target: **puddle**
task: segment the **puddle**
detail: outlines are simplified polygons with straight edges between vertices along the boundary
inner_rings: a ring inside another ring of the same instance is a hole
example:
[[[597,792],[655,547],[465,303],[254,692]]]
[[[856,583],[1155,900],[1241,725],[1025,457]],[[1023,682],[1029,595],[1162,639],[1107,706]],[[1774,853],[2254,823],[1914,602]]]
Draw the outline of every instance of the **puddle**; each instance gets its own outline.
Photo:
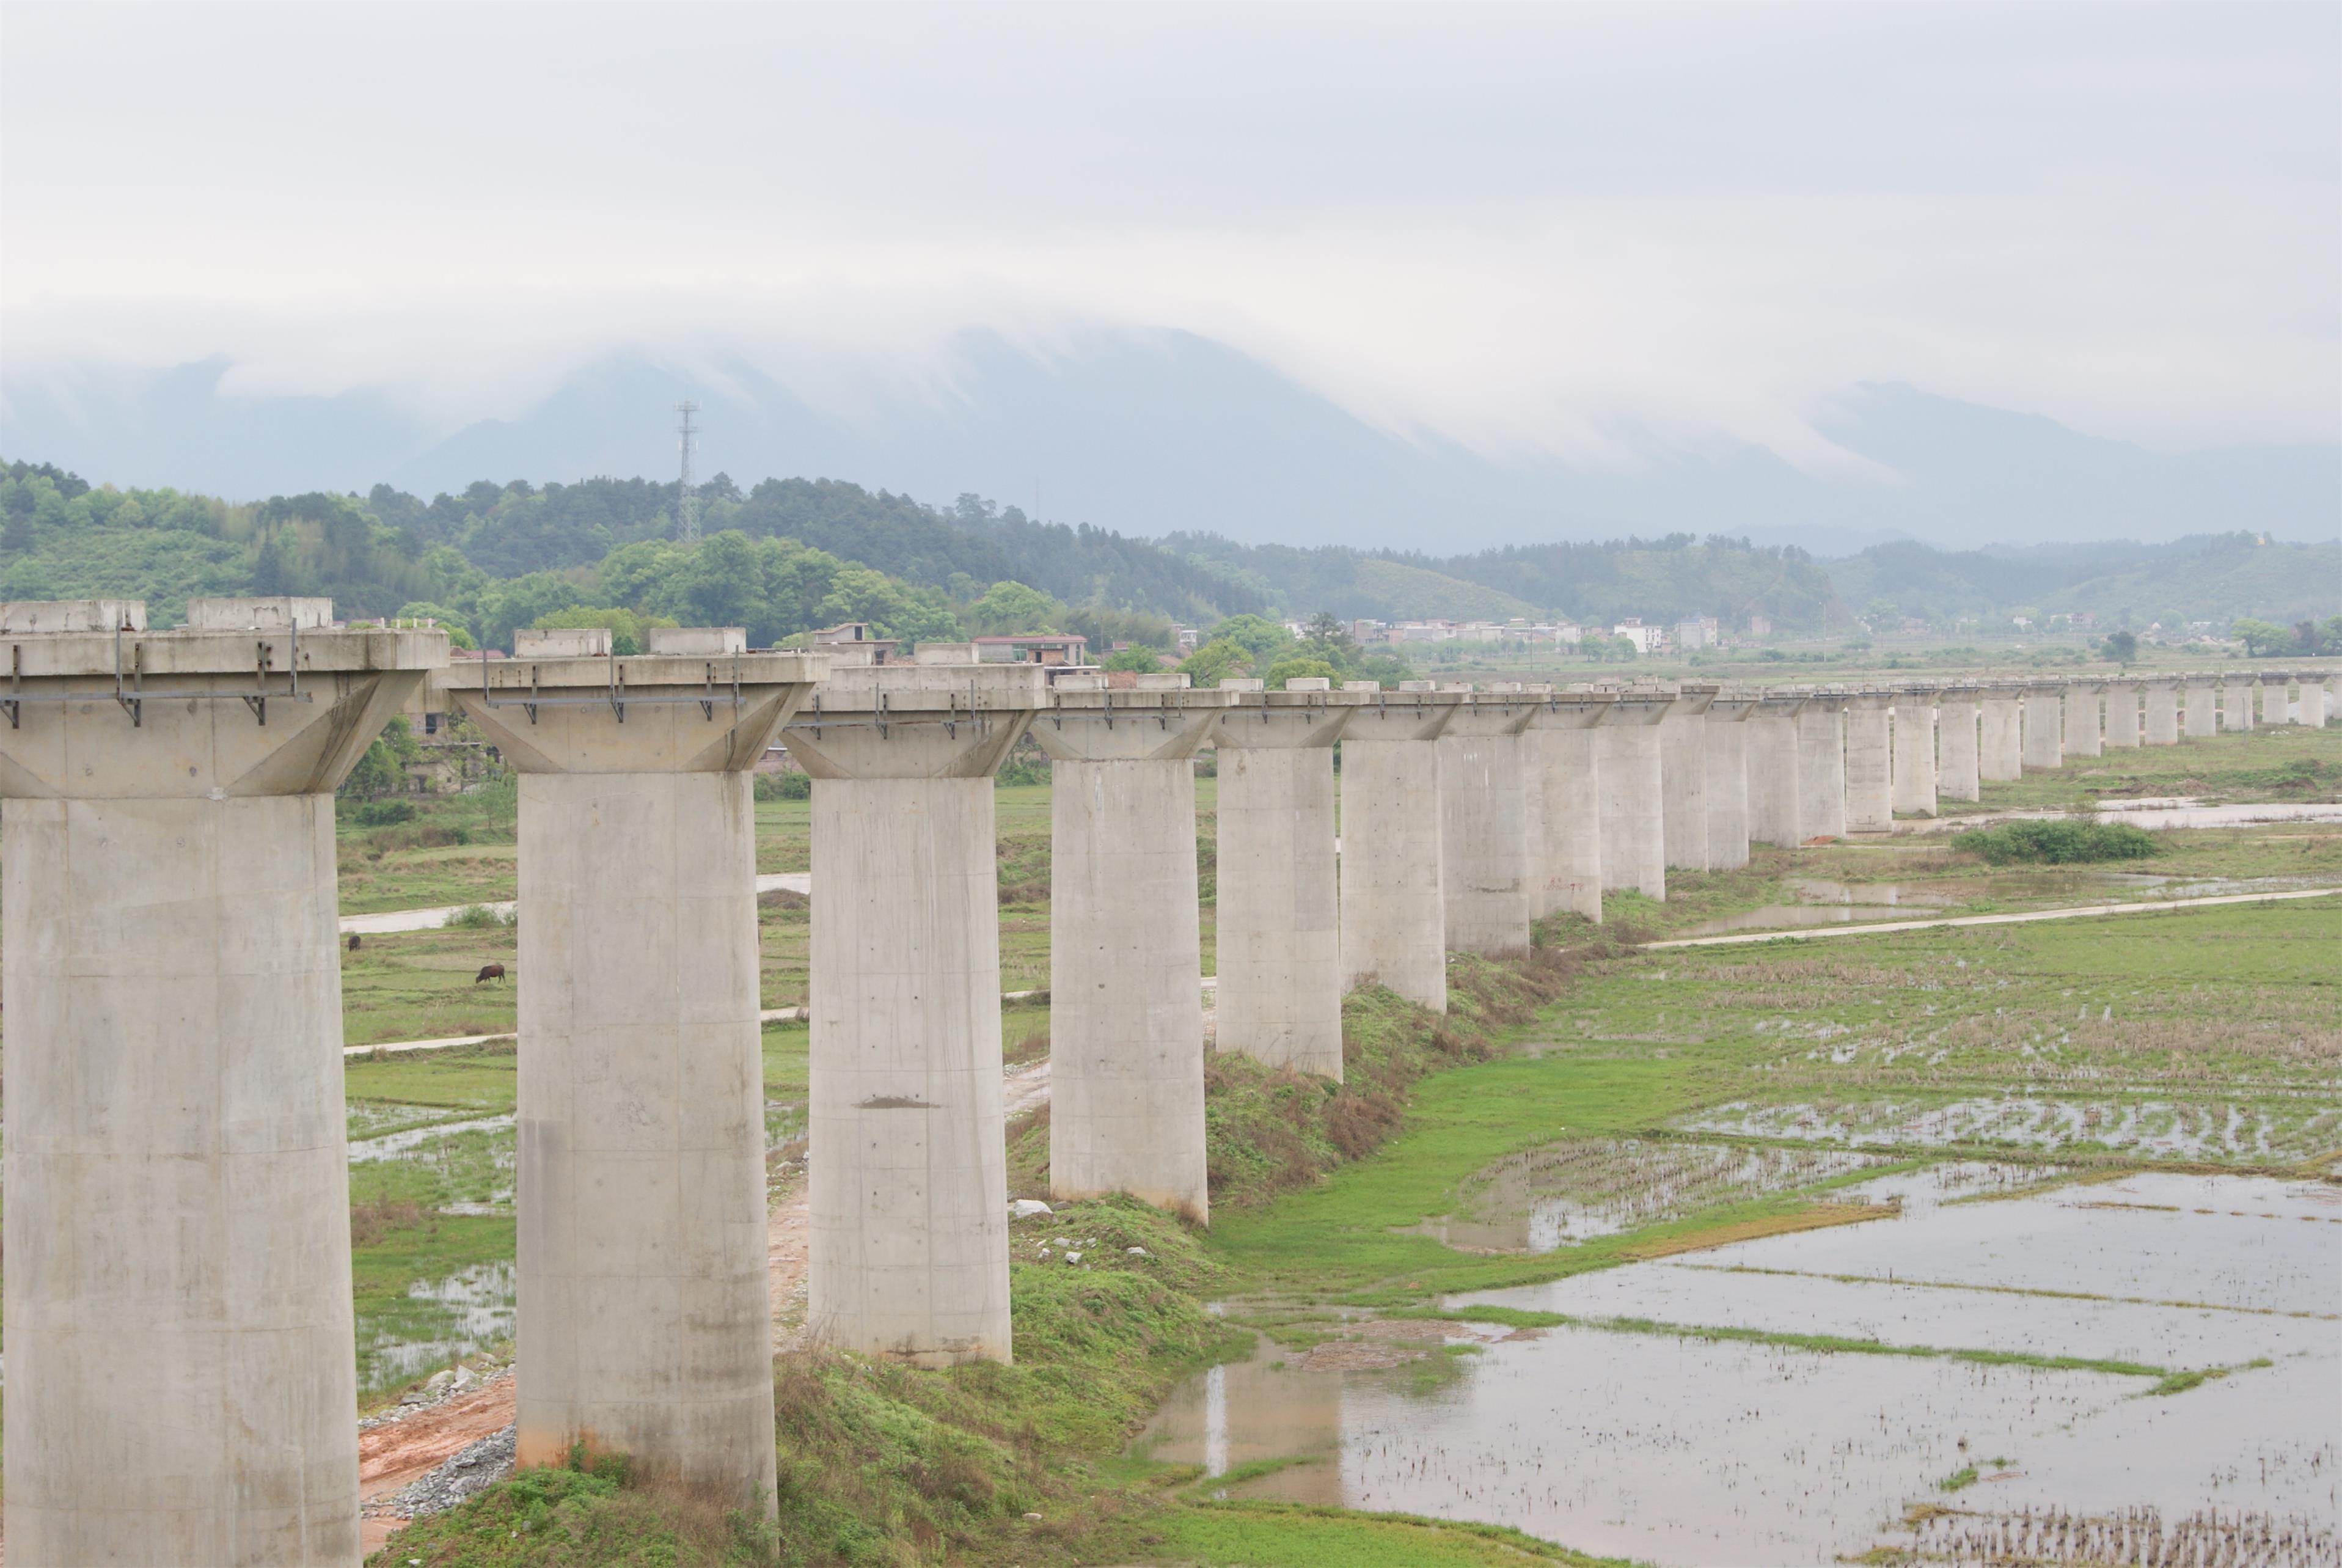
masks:
[[[1787,1191],[1883,1161],[1878,1157],[1844,1151],[1606,1139],[1568,1139],[1504,1159],[1468,1181],[1458,1213],[1429,1219],[1407,1230],[1464,1251],[1536,1253],[1682,1216],[1748,1197]]]
[[[2342,803],[2277,803],[2212,805],[2159,801],[2101,802],[2095,814],[2098,822],[2123,822],[2148,830],[2195,827],[2214,827],[2283,822],[2342,823]],[[1942,818],[1897,821],[1893,827],[1897,834],[1956,832],[1992,823],[2014,820],[2055,820],[2072,814],[2056,808],[1969,814]]]
[[[2334,1146],[2342,1114],[2331,1108],[2260,1105],[2223,1102],[2187,1104],[2155,1099],[2096,1101],[1998,1095],[1925,1102],[1885,1098],[1840,1104],[1827,1110],[1808,1104],[1757,1106],[1744,1103],[1726,1105],[1678,1124],[1686,1131],[1877,1147],[1933,1147],[1957,1144],[1993,1144],[2030,1149],[2100,1148],[2175,1160],[2287,1161],[2304,1158]]]
[[[396,1386],[432,1368],[442,1366],[513,1338],[515,1325],[515,1263],[503,1260],[478,1263],[438,1282],[417,1282],[407,1290],[400,1331],[377,1334],[373,1343],[361,1348],[359,1375],[362,1387],[370,1392]]]
[[[396,1158],[435,1142],[468,1133],[513,1129],[516,1118],[511,1114],[441,1123],[368,1138],[352,1140],[347,1154],[352,1164]]]
[[[2104,1519],[2152,1504],[2175,1530],[2189,1514],[2267,1515],[2329,1533],[2337,1525],[2335,1388],[2342,1373],[2342,1223],[2326,1185],[2252,1178],[2149,1175],[1992,1203],[1907,1204],[1901,1218],[1774,1237],[1470,1300],[1582,1315],[1881,1341],[1887,1344],[2239,1369],[2179,1394],[2151,1398],[2147,1377],[1924,1356],[1873,1354],[1571,1325],[1492,1338],[1434,1383],[1392,1372],[1316,1373],[1267,1346],[1250,1362],[1189,1381],[1147,1429],[1146,1451],[1222,1473],[1249,1461],[1296,1456],[1316,1461],[1229,1487],[1233,1493],[1510,1524],[1583,1551],[1667,1564],[1822,1563],[1898,1539],[1892,1523],[1919,1501],[2015,1519],[2056,1509]],[[1990,1186],[1992,1165],[1977,1161],[1934,1183],[1938,1198]],[[1953,1496],[1938,1484],[1972,1463],[1996,1477]]]
[[[1686,928],[1679,934],[1688,937],[1721,934],[1746,930],[1821,925],[1937,911],[1957,901],[1954,894],[1940,888],[1888,883],[1854,884],[1811,878],[1787,878],[1784,883],[1800,900],[1799,904],[1771,905],[1721,917]]]

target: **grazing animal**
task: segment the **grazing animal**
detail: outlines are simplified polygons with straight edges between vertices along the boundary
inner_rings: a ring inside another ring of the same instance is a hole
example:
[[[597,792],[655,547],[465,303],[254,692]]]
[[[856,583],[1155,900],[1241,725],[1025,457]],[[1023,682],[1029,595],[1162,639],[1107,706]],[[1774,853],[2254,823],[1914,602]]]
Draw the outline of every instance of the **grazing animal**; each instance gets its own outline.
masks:
[[[359,934],[354,933],[349,935],[346,945],[347,952],[359,952],[361,945],[361,937]]]
[[[483,966],[475,977],[475,984],[492,980],[502,980],[505,978],[505,968],[502,964],[493,963]]]

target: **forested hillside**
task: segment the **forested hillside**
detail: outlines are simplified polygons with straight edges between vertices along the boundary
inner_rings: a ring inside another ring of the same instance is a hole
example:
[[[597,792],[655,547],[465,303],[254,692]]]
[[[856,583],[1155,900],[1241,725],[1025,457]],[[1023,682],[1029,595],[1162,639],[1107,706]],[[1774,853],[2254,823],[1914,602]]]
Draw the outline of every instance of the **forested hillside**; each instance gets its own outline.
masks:
[[[2246,616],[2288,625],[2303,620],[2322,621],[2342,608],[2342,543],[2279,543],[2246,532],[2154,544],[2116,544],[2045,545],[2021,551],[1944,553],[1910,541],[1881,545],[1827,565],[1843,598],[1858,609],[1884,608],[1943,625],[1958,617],[1996,618],[2088,610],[2107,624],[2174,626],[2190,622],[2227,623]]]

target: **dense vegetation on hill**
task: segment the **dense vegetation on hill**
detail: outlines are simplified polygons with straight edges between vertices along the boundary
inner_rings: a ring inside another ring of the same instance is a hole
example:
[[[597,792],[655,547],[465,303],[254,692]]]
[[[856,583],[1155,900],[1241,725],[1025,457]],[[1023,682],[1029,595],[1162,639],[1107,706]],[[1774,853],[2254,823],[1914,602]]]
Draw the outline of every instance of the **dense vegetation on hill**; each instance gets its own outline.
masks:
[[[2342,604],[2342,544],[2277,543],[2247,532],[2194,537],[2159,545],[2117,544],[2045,545],[2020,551],[1944,552],[1908,541],[1878,545],[1827,567],[1843,599],[1855,606],[1886,605],[1901,614],[1945,625],[1958,617],[2039,619],[2053,613],[2090,612],[2104,624],[2176,627],[2195,620],[2220,626],[2244,616],[2286,624],[2327,618]]]

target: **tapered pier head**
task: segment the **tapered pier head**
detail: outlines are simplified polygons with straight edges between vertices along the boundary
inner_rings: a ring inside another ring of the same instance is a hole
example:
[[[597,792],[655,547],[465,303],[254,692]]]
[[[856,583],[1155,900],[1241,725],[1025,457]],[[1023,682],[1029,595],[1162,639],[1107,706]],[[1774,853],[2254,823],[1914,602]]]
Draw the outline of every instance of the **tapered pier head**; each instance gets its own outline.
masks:
[[[1706,823],[1706,837],[1708,870],[1736,870],[1748,864],[1751,834],[1747,746],[1748,724],[1760,700],[1755,692],[1726,689],[1710,701],[1705,714]]]
[[[1604,892],[1634,891],[1658,901],[1666,899],[1664,799],[1661,729],[1678,695],[1674,690],[1656,684],[1607,688],[1614,700],[1603,712],[1596,731],[1601,868]]]
[[[1349,717],[1340,746],[1339,944],[1346,990],[1376,983],[1437,1013],[1447,1011],[1446,916],[1441,821],[1439,736],[1466,696],[1424,681],[1408,681],[1387,692],[1372,683],[1351,683],[1344,688],[1366,696]]]
[[[1848,833],[1883,833],[1891,831],[1893,814],[1891,722],[1897,694],[1886,690],[1854,693],[1847,705],[1845,753],[1846,823]]]
[[[2024,766],[2023,734],[2024,690],[2020,683],[1993,682],[1986,684],[1978,693],[1979,724],[1978,769],[1980,781],[2008,782],[2021,778]]]
[[[1223,681],[1234,698],[1213,735],[1218,752],[1216,1048],[1339,1081],[1342,1075],[1341,1002],[1345,977],[1341,961],[1334,746],[1369,693],[1331,690],[1328,680],[1293,680],[1284,691],[1266,691],[1258,679]]]
[[[2222,676],[2222,728],[2232,733],[2248,733],[2254,726],[2255,696],[2258,686],[2257,675],[2250,674],[2240,674],[2231,672]]]
[[[1525,951],[1529,944],[1532,900],[1523,737],[1550,693],[1547,687],[1497,682],[1474,689],[1452,686],[1463,698],[1440,738],[1440,803],[1447,949],[1491,955]]]
[[[1820,688],[1812,692],[1797,714],[1800,843],[1841,837],[1847,832],[1846,711],[1852,698],[1843,688]]]
[[[1664,796],[1662,804],[1664,854],[1667,868],[1696,871],[1708,869],[1706,712],[1722,689],[1716,682],[1685,682],[1677,685],[1677,701],[1660,724]]]
[[[2103,744],[2107,749],[2134,749],[2142,745],[2143,736],[2140,706],[2141,685],[2136,679],[2117,677],[2103,684],[2104,723]]]
[[[919,664],[832,669],[783,734],[789,751],[813,777],[809,1144],[808,1329],[819,1342],[928,1367],[1010,1357],[994,773],[1048,698],[1046,671],[1037,664]]]
[[[1226,691],[1189,689],[1185,674],[1140,674],[1135,688],[1109,689],[1104,674],[1059,675],[1030,733],[1053,761],[1051,878],[1050,1184],[1054,1198],[1076,1199],[1120,1192],[1205,1223],[1208,1217],[1194,758],[1236,696]]]
[[[1800,843],[1797,717],[1810,695],[1803,690],[1775,688],[1759,694],[1746,724],[1746,756],[1749,802],[1749,834],[1752,840],[1787,848]]]
[[[809,691],[825,661],[805,653],[748,652],[740,628],[654,628],[646,654],[613,658],[606,629],[521,634],[514,660],[465,664],[442,687],[517,771],[519,874],[516,1280],[517,1463],[563,1465],[575,1445],[628,1454],[635,1470],[727,1507],[769,1516],[776,1506],[769,1428],[773,1419],[755,839],[750,770]]]
[[[333,790],[447,649],[444,633],[333,627],[326,600],[195,600],[182,630],[153,631],[135,600],[0,604],[0,641],[12,677],[0,694],[0,1019],[5,1019],[5,1459],[8,1555],[22,1563],[356,1564],[361,1553]]]
[[[1895,694],[1891,789],[1896,814],[1933,817],[1937,808],[1937,734],[1938,688],[1931,684],[1901,686]]]
[[[2141,683],[2143,704],[2143,744],[2151,746],[2177,744],[2180,736],[2180,683],[2175,676],[2147,679]]]
[[[2218,734],[2221,705],[2217,675],[2191,674],[2183,678],[2181,688],[2184,704],[2184,735],[2188,738],[2209,738]]]
[[[2060,682],[2032,682],[2026,684],[2023,708],[2023,767],[2028,771],[2053,771],[2064,765],[2063,700],[2067,687]]]
[[[2281,726],[2291,723],[2290,689],[2293,678],[2291,671],[2264,671],[2259,675],[2260,693],[2259,723],[2267,726]]]
[[[2104,683],[2096,679],[2068,682],[2065,688],[2063,751],[2067,757],[2096,758],[2103,754],[2102,707],[2105,689]]]
[[[1980,687],[1949,683],[1939,689],[1937,697],[1937,792],[1942,799],[1967,802],[1980,801]]]
[[[1564,910],[1600,922],[1602,876],[1598,760],[1599,727],[1616,694],[1583,687],[1548,693],[1523,739],[1525,814],[1527,835],[1532,919]]]

